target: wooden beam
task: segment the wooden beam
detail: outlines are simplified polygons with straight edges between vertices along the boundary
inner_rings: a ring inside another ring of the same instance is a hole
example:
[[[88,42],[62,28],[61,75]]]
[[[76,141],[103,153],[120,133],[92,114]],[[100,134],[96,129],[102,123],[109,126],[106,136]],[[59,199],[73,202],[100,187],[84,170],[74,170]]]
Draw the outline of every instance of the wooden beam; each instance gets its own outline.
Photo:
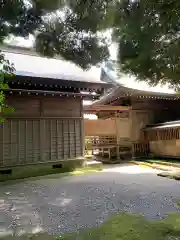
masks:
[[[110,112],[115,111],[113,112],[120,111],[127,111],[131,110],[131,107],[127,106],[119,106],[103,105],[92,105],[88,106],[84,106],[84,112],[93,112],[108,111],[112,111]]]

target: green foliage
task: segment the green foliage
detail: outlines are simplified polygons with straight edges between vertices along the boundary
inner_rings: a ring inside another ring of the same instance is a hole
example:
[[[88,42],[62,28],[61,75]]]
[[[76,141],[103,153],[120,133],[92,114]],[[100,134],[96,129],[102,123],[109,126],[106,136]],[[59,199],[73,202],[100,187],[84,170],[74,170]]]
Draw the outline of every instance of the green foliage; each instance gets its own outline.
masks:
[[[0,118],[0,122],[1,124],[4,120],[4,117],[2,117],[10,112],[14,111],[14,109],[9,106],[8,107],[5,103],[5,96],[3,90],[7,89],[8,87],[8,83],[7,85],[6,79],[11,76],[14,72],[14,68],[12,64],[10,64],[9,60],[5,59],[5,57],[0,51],[0,114],[1,112]]]
[[[180,27],[180,1],[176,0],[172,1],[165,1],[167,0],[157,1],[153,0],[151,1],[141,0],[137,1],[125,0],[121,0],[117,5],[116,19],[114,25],[114,34],[120,45],[119,59],[121,64],[122,72],[133,74],[140,80],[145,80],[154,86],[158,83],[169,83],[177,88],[180,83],[180,70],[179,66],[180,46],[180,37],[179,33]]]
[[[35,45],[37,52],[48,57],[52,57],[57,54],[61,55],[64,59],[69,60],[77,64],[83,68],[88,68],[92,65],[96,65],[109,57],[107,38],[100,36],[99,31],[103,30],[112,25],[114,8],[114,1],[100,0],[96,1],[86,0],[31,0],[27,1],[21,0],[9,0],[0,5],[0,25],[1,29],[0,34],[0,41],[3,41],[6,37],[10,35],[28,37],[29,34],[33,34],[36,38]]]
[[[36,38],[35,45],[37,52],[48,57],[52,57],[55,55],[60,55],[65,59],[71,61],[85,69],[97,64],[108,59],[109,55],[108,48],[109,41],[99,33],[109,28],[113,29],[113,35],[119,44],[119,59],[121,71],[135,75],[140,80],[144,80],[153,85],[160,83],[169,83],[179,90],[180,80],[179,58],[180,52],[180,37],[179,33],[180,19],[180,2],[177,0],[171,1],[161,0],[163,1],[129,0],[52,0],[26,0],[4,0],[0,7],[0,25],[1,29],[0,34],[0,41],[3,41],[7,36],[12,35],[25,37],[32,33]]]
[[[50,56],[51,57],[57,54],[61,55],[64,59],[74,62],[83,68],[88,68],[92,65],[96,65],[109,57],[109,54],[107,46],[108,43],[106,39],[98,34],[101,30],[107,29],[110,20],[112,23],[112,17],[113,15],[109,13],[114,9],[112,5],[112,1],[107,1],[101,0],[97,1],[85,0],[87,1],[81,0],[71,1],[66,1],[64,8],[60,8],[63,12],[54,14],[54,18],[46,21],[41,25],[40,31],[36,39],[36,48],[38,52],[46,56]]]

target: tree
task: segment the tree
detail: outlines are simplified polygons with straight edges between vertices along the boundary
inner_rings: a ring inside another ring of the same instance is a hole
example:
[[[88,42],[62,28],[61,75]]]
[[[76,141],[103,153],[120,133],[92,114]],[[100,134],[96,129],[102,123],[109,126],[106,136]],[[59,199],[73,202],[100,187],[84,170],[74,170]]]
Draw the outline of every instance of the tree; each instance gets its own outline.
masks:
[[[52,58],[55,54],[59,54],[65,59],[73,62],[85,69],[102,61],[109,56],[106,39],[99,34],[100,31],[108,27],[112,14],[107,14],[112,7],[113,1],[101,0],[50,0],[3,0],[0,9],[0,25],[1,29],[0,34],[0,41],[3,41],[7,36],[11,35],[27,37],[30,33],[36,36],[36,50],[41,54]]]
[[[168,83],[177,89],[180,84],[180,6],[180,1],[176,0],[169,1],[165,0],[158,1],[152,0],[153,1],[139,0],[132,1],[130,0],[122,0],[117,3],[115,20],[114,25],[114,34],[119,44],[119,59],[121,68],[123,72],[133,74],[140,80],[144,80],[153,85],[160,83]]]
[[[3,91],[8,88],[8,85],[6,81],[6,78],[12,76],[14,72],[14,66],[7,60],[3,54],[0,54],[0,87],[0,119],[0,123],[4,121],[4,119],[3,115],[4,115],[10,112],[14,111],[14,109],[9,106],[8,107],[5,103],[5,96]]]

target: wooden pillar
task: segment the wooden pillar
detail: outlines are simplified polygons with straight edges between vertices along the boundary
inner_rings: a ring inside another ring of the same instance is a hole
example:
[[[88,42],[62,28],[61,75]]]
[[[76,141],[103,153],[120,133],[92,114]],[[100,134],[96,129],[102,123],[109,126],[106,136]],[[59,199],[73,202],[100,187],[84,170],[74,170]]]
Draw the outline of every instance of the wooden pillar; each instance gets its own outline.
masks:
[[[80,111],[81,121],[80,119],[81,123],[81,148],[82,156],[85,156],[85,141],[84,126],[84,119],[83,115],[84,117],[83,110],[83,102],[81,98],[80,102],[81,106],[80,104]]]
[[[120,160],[120,154],[119,149],[120,151],[119,144],[119,137],[118,124],[118,120],[117,111],[115,114],[116,128],[116,150],[117,160]]]
[[[39,132],[40,148],[40,158],[41,160],[39,161],[43,162],[45,159],[45,144],[46,138],[45,134],[46,120],[44,118],[44,103],[43,98],[40,98],[40,113]]]
[[[180,139],[180,128],[177,129],[178,133],[178,139]]]
[[[133,110],[129,111],[130,124],[131,123],[129,127],[130,127],[130,137],[131,141],[132,155],[132,159],[135,159],[134,147],[134,143],[132,142],[134,142],[133,135],[134,124],[133,123]]]

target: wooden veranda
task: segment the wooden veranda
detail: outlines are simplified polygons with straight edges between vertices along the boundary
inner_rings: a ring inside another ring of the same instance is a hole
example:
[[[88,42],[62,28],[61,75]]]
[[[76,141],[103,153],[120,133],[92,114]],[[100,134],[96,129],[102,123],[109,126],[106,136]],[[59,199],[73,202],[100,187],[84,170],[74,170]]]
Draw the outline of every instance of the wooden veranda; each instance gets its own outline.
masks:
[[[120,129],[126,128],[126,121],[124,118],[120,118],[119,115],[121,113],[129,112],[130,107],[119,106],[96,105],[84,106],[84,113],[90,113],[97,114],[98,118],[97,120],[93,120],[85,119],[84,122],[84,127],[86,146],[87,150],[92,150],[92,154],[97,150],[98,154],[103,157],[107,155],[109,160],[118,160],[122,159],[124,155],[130,154],[131,150],[129,145],[127,141],[122,141],[123,136],[119,130]]]

